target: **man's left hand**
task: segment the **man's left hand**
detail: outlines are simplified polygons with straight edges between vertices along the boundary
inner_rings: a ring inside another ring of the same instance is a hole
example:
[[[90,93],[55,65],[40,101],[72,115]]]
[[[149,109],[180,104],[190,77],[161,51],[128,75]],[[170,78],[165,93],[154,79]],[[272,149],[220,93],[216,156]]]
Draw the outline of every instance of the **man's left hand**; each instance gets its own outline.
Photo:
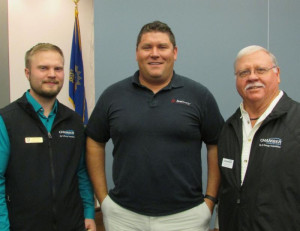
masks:
[[[95,220],[93,219],[85,219],[85,226],[86,230],[91,231],[96,231],[96,227]]]
[[[204,198],[204,200],[211,212],[211,215],[213,213],[214,205],[215,205],[214,202],[206,198]]]

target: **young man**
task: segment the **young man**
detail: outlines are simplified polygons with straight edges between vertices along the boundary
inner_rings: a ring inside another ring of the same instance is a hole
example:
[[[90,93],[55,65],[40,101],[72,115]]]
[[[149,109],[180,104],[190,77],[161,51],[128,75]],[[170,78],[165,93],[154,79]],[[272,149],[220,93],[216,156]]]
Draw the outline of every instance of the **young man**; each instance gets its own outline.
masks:
[[[86,130],[87,136],[87,164],[96,195],[101,204],[106,231],[129,230],[160,230],[169,231],[174,230],[207,231],[219,185],[219,171],[217,163],[217,143],[223,120],[213,96],[203,85],[175,73],[173,67],[177,57],[177,49],[174,36],[170,28],[164,23],[157,21],[144,25],[137,38],[136,54],[139,70],[132,76],[109,87],[101,96],[92,114]],[[113,175],[115,186],[108,194],[104,167],[105,163],[105,143],[111,138],[114,144],[114,152]],[[205,200],[202,190],[202,181],[201,152],[202,142],[206,143],[208,154],[208,183]]]
[[[31,88],[19,99],[0,110],[0,227],[1,231],[16,230],[42,230],[46,231],[63,230],[81,231],[88,229],[95,231],[93,192],[86,170],[84,158],[84,150],[85,138],[82,120],[75,112],[58,102],[56,98],[63,85],[64,77],[64,58],[60,47],[47,43],[40,43],[30,49],[25,55],[25,73]]]
[[[221,231],[284,231],[300,230],[300,150],[300,105],[288,97],[284,92],[279,89],[280,79],[280,71],[275,56],[263,47],[257,46],[250,46],[241,50],[238,54],[235,62],[236,88],[243,100],[239,108],[227,121],[221,134],[218,145],[219,149],[219,164],[221,171],[221,184],[219,210],[219,227]]]

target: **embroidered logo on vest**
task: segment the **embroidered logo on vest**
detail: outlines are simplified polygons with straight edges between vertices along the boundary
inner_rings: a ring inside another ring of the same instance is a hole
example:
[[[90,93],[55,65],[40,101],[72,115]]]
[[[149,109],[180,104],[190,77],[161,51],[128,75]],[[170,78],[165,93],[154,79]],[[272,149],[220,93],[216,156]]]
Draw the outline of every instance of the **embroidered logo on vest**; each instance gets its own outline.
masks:
[[[260,142],[259,146],[261,147],[263,147],[261,146],[266,147],[281,148],[282,143],[282,139],[280,138],[262,138],[261,140],[260,138]]]
[[[59,135],[62,139],[62,137],[65,138],[75,138],[75,134],[74,130],[61,130],[60,132],[59,130]]]

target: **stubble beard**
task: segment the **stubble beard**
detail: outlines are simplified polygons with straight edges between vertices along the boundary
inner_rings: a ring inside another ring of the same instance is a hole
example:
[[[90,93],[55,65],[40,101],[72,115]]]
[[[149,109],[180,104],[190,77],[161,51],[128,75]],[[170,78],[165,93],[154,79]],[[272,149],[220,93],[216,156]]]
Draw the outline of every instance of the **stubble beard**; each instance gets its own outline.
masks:
[[[52,99],[56,98],[56,97],[59,93],[62,87],[62,86],[52,90],[44,90],[41,88],[39,89],[34,87],[31,83],[30,81],[30,86],[32,91],[37,95],[40,97],[47,99]]]

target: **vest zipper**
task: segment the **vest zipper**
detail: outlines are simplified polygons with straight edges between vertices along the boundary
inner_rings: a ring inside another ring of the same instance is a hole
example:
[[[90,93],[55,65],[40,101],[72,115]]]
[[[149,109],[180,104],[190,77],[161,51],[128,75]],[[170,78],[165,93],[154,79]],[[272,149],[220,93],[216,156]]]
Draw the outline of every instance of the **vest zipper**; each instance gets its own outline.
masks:
[[[51,143],[52,136],[50,132],[48,132],[48,136],[49,140],[48,145],[49,149],[50,165],[51,175],[52,181],[52,185],[53,203],[52,207],[53,217],[53,230],[57,230],[57,223],[56,218],[57,214],[56,203],[56,194],[55,179],[55,175],[54,164],[52,148]]]

